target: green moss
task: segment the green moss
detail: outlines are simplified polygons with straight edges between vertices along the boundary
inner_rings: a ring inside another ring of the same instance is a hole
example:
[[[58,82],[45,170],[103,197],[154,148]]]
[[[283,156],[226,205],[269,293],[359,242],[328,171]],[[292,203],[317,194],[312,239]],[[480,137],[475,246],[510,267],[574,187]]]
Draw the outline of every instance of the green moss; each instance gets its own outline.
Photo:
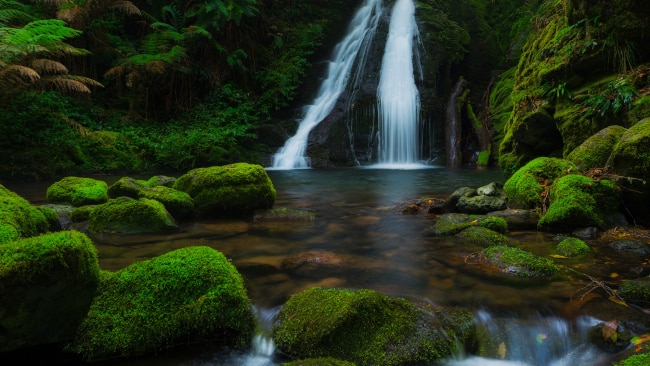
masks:
[[[498,233],[503,233],[507,232],[508,225],[504,218],[499,217],[480,215],[472,215],[451,213],[443,215],[438,219],[434,225],[433,230],[436,235],[453,235],[473,226],[478,226],[489,229]]]
[[[13,350],[22,347],[37,346],[45,344],[59,344],[73,339],[75,330],[87,313],[99,281],[99,268],[96,249],[90,239],[85,235],[76,231],[62,231],[14,241],[0,246],[0,310],[0,352]]]
[[[556,246],[557,251],[562,255],[568,257],[575,257],[584,255],[589,253],[592,251],[588,244],[582,240],[578,238],[571,237],[563,240]]]
[[[58,213],[53,209],[49,207],[41,206],[36,206],[35,208],[40,211],[48,224],[48,228],[47,231],[51,232],[58,231],[62,229],[59,219]]]
[[[264,209],[273,207],[276,196],[276,191],[266,171],[259,165],[244,163],[237,163],[228,165],[193,169],[177,179],[173,186],[174,189],[187,193],[194,201],[199,215],[206,216],[227,216],[250,215],[256,209]]]
[[[646,94],[639,97],[632,102],[631,108],[628,112],[628,126],[632,126],[643,119],[650,116],[650,94]]]
[[[513,247],[501,245],[487,248],[484,252],[488,263],[494,265],[504,272],[510,274],[521,277],[542,277],[546,278],[555,276],[560,268],[552,261],[546,258],[537,256],[529,252]]]
[[[540,219],[538,223],[538,230],[553,230],[566,231],[581,227],[602,225],[604,214],[617,210],[620,200],[620,191],[611,181],[603,180],[597,182],[590,178],[582,175],[570,174],[556,180],[550,190],[550,204],[547,211]]]
[[[603,168],[605,167],[614,147],[626,130],[624,127],[615,125],[606,127],[590,137],[568,154],[565,158],[574,163],[580,171],[586,171],[592,168]]]
[[[643,354],[636,354],[629,357],[619,362],[614,363],[614,366],[645,366],[650,364],[650,353],[645,353]]]
[[[351,362],[338,360],[333,358],[314,358],[312,359],[307,359],[295,361],[290,362],[281,364],[284,366],[355,366],[355,364]]]
[[[504,235],[495,231],[483,227],[477,226],[472,226],[465,229],[458,234],[458,236],[465,239],[469,243],[473,245],[477,245],[482,247],[486,247],[498,245],[506,245],[510,244],[510,239]]]
[[[313,288],[291,297],[280,312],[278,322],[274,329],[273,337],[280,351],[294,358],[309,358],[332,357],[362,365],[378,364],[391,365],[430,363],[450,355],[456,347],[456,341],[463,342],[473,335],[472,314],[459,308],[448,311],[423,305],[418,307],[404,299],[390,298],[373,290],[350,290]]]
[[[162,203],[155,200],[144,198],[137,200],[127,197],[119,197],[97,206],[90,212],[89,219],[89,231],[95,233],[114,233],[121,234],[177,231],[178,227],[173,220]]]
[[[114,198],[123,197],[139,198],[142,191],[149,189],[149,187],[145,181],[138,180],[128,177],[122,177],[108,187],[108,193],[109,197]]]
[[[157,186],[140,192],[140,197],[151,199],[161,202],[174,218],[180,220],[192,216],[194,212],[194,203],[191,197],[187,193],[171,188],[164,186]]]
[[[529,162],[509,178],[505,183],[503,188],[509,199],[509,207],[514,208],[533,208],[540,207],[542,203],[543,184],[552,184],[555,179],[577,170],[576,166],[570,161],[555,158],[539,157]]]
[[[70,219],[72,223],[77,223],[89,220],[91,211],[97,206],[93,205],[86,205],[88,206],[83,206],[74,208],[70,214]]]
[[[647,277],[639,279],[626,281],[620,286],[618,290],[618,294],[625,300],[643,307],[647,307],[650,303],[650,278]]]
[[[51,229],[55,219],[50,211],[33,207],[28,201],[11,191],[0,185],[0,244],[23,238],[29,237],[44,233]]]
[[[66,177],[48,187],[46,194],[46,199],[51,203],[69,204],[76,207],[80,206],[104,203],[108,200],[108,187],[106,182],[90,178],[76,177]]]
[[[209,343],[213,348],[222,345],[242,347],[250,343],[255,324],[248,297],[241,275],[223,254],[208,247],[196,246],[176,250],[150,260],[135,263],[124,269],[114,273],[103,273],[100,286],[85,320],[78,330],[75,342],[68,348],[90,362],[114,357],[131,356],[161,351],[171,347],[186,345],[190,343]]]

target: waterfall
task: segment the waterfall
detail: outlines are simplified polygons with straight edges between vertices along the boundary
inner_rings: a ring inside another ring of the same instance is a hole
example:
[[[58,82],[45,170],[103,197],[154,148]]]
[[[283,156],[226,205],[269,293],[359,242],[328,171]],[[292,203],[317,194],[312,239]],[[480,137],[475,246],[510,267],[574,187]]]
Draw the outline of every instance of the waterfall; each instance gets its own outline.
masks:
[[[416,164],[418,151],[418,131],[420,107],[419,93],[415,83],[413,61],[413,42],[418,36],[418,31],[415,19],[415,9],[413,0],[398,0],[394,6],[391,17],[388,37],[383,58],[380,79],[377,94],[379,101],[380,138],[379,145],[379,165],[403,165]]]
[[[327,76],[320,88],[313,103],[305,108],[304,116],[295,135],[287,140],[284,145],[273,157],[272,168],[282,169],[309,168],[309,160],[305,155],[309,134],[313,128],[319,124],[332,110],[338,98],[345,89],[348,83],[352,68],[363,45],[368,43],[364,39],[373,35],[381,12],[381,0],[365,0],[354,16],[349,26],[346,36],[334,49],[334,58],[329,64]]]

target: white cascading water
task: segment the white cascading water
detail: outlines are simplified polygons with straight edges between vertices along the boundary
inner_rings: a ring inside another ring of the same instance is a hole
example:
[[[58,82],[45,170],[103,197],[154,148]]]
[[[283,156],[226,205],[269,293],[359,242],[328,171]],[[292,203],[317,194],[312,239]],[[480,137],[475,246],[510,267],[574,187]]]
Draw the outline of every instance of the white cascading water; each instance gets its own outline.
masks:
[[[417,164],[418,144],[418,131],[420,107],[419,93],[415,83],[413,61],[413,43],[418,35],[418,29],[415,20],[415,9],[413,0],[398,0],[394,6],[391,17],[388,37],[382,61],[381,74],[377,94],[379,101],[380,138],[379,145],[379,165],[402,166]]]
[[[326,79],[321,86],[317,96],[312,105],[307,106],[302,120],[295,135],[287,140],[284,146],[273,156],[272,168],[277,169],[309,168],[309,160],[305,155],[309,134],[332,110],[338,98],[347,86],[351,71],[360,50],[365,43],[364,39],[373,35],[381,13],[381,0],[365,0],[356,13],[349,27],[345,37],[334,49],[334,59],[330,62]]]

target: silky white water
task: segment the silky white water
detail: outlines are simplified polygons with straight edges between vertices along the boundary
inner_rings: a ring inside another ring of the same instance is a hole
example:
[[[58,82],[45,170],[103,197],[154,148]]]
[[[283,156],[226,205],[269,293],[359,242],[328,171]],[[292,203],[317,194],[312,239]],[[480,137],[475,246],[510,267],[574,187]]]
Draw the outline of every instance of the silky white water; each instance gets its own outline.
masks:
[[[334,58],[329,64],[327,76],[320,88],[316,98],[311,105],[305,107],[304,116],[295,135],[287,140],[284,146],[273,156],[272,168],[277,169],[309,168],[309,160],[305,155],[309,134],[332,110],[338,98],[345,89],[348,83],[352,68],[359,53],[368,42],[365,42],[366,37],[372,37],[381,13],[381,0],[365,0],[363,4],[358,10],[352,20],[345,38],[335,47]]]
[[[413,61],[413,43],[418,34],[418,30],[415,20],[415,8],[412,0],[398,0],[393,9],[391,17],[388,37],[383,57],[380,79],[377,94],[379,102],[380,137],[379,148],[379,164],[406,166],[417,163],[418,119],[420,108],[419,92],[415,84]]]

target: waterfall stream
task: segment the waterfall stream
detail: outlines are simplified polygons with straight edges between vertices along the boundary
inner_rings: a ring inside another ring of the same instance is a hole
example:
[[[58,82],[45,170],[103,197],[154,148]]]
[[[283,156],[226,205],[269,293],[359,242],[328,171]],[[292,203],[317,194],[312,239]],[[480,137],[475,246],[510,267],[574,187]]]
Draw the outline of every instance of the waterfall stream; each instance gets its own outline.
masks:
[[[327,76],[320,88],[316,97],[312,104],[305,107],[304,116],[295,135],[288,139],[285,144],[273,157],[272,169],[284,169],[309,168],[309,160],[305,155],[309,134],[332,110],[337,100],[346,87],[354,64],[360,51],[364,52],[364,45],[367,45],[366,39],[373,36],[381,13],[381,0],[365,0],[363,4],[357,11],[349,27],[345,38],[335,47],[334,58],[329,64]]]
[[[418,145],[418,131],[420,107],[419,93],[415,83],[413,61],[413,41],[418,36],[418,31],[414,13],[415,9],[413,0],[398,0],[393,9],[391,17],[389,31],[382,62],[381,74],[378,89],[380,129],[379,160],[379,165],[389,165],[406,166],[417,163]]]

